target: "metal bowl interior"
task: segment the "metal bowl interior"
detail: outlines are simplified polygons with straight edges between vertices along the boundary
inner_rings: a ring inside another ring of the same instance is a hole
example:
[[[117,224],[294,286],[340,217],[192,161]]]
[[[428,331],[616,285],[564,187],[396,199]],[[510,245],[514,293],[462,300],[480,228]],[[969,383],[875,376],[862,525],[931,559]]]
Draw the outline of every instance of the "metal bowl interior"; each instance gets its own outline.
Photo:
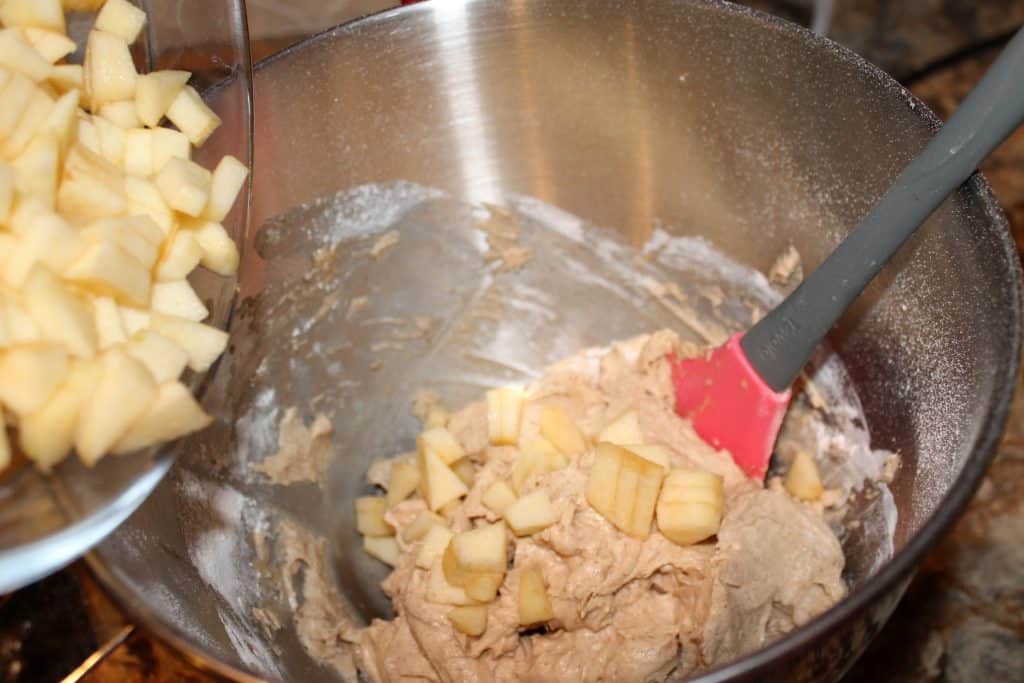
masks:
[[[489,271],[461,256],[474,238],[455,228],[463,204],[423,204],[425,187],[461,202],[503,202],[511,195],[532,197],[618,233],[623,242],[641,248],[656,234],[702,238],[741,264],[765,271],[782,248],[792,243],[813,268],[867,209],[939,124],[933,115],[897,84],[857,57],[792,25],[719,2],[585,0],[579,3],[479,1],[417,5],[342,26],[260,64],[255,75],[256,126],[252,226],[243,254],[240,313],[232,321],[232,349],[217,369],[206,399],[219,423],[201,436],[179,445],[176,468],[134,516],[92,554],[93,565],[118,599],[156,631],[221,673],[287,680],[334,680],[334,673],[311,659],[285,615],[281,629],[265,628],[235,591],[265,581],[252,541],[263,514],[272,511],[327,539],[336,586],[365,618],[387,610],[373,584],[382,574],[355,551],[351,504],[370,460],[409,448],[416,428],[406,397],[426,380],[436,380],[452,405],[479,391],[450,357],[413,343],[368,350],[391,338],[377,328],[347,323],[351,301],[369,295],[375,317],[408,318],[421,313],[447,320],[454,292],[470,296]],[[981,478],[1007,413],[1019,352],[1019,264],[1004,220],[982,177],[976,176],[943,205],[850,311],[829,338],[860,397],[874,445],[900,452],[904,465],[892,487],[899,515],[890,562],[851,575],[852,594],[835,608],[767,648],[709,674],[707,681],[743,677],[818,680],[835,678],[851,663],[895,604],[915,563],[959,513]],[[483,384],[520,379],[575,347],[643,331],[604,294],[578,287],[556,262],[537,281],[565,314],[554,330],[503,321],[488,332],[510,355],[483,374]],[[276,419],[290,405],[331,419],[336,451],[324,486],[272,486],[247,467],[275,450]],[[402,242],[386,260],[366,259],[367,241],[391,226],[401,230]],[[391,212],[370,216],[358,205],[388,182]],[[294,207],[346,191],[348,213],[329,215],[330,202]],[[324,241],[349,245],[318,260],[311,251]],[[838,651],[822,649],[837,639],[846,641]],[[415,227],[442,226],[435,234]]]
[[[0,593],[12,591],[44,576],[77,558],[106,536],[141,504],[170,468],[174,456],[158,449],[124,458],[108,458],[94,468],[87,468],[74,458],[68,458],[49,475],[42,474],[25,462],[0,476]],[[247,164],[251,161],[251,123],[250,62],[244,8],[239,0],[210,3],[197,0],[177,0],[152,7],[144,3],[148,18],[136,58],[143,70],[177,68],[193,71],[193,83],[207,99],[215,98],[224,124],[197,153],[194,158],[210,167],[224,154],[232,154]],[[209,302],[212,324],[225,325],[234,301],[235,281],[197,272],[192,281],[198,292]],[[94,19],[93,15],[72,13],[69,20],[69,32],[81,46]],[[248,201],[246,196],[225,220],[226,227],[240,237],[247,223]],[[200,37],[183,29],[199,23],[195,18],[201,14],[204,31]],[[228,89],[216,87],[227,78],[233,85]],[[197,388],[204,378],[193,377],[189,379]]]

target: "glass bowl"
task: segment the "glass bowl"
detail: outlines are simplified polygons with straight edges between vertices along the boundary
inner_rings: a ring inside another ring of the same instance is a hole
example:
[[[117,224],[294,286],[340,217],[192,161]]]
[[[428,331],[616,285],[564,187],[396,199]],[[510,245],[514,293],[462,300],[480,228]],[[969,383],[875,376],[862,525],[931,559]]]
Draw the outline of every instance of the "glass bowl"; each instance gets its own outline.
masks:
[[[72,456],[46,476],[21,459],[0,477],[0,594],[12,591],[42,577],[74,560],[110,533],[138,507],[169,470],[174,456],[165,448],[123,457],[107,457],[90,470]],[[174,68],[193,71],[193,84],[223,119],[223,124],[195,155],[197,161],[211,168],[221,156],[229,153],[251,167],[252,118],[251,65],[245,12],[242,0],[142,0],[150,20],[134,51],[139,71]],[[237,281],[197,271],[190,280],[211,311],[211,324],[221,327],[228,325]],[[241,245],[248,219],[249,185],[224,223]],[[94,16],[74,13],[68,16],[69,33],[82,46]],[[203,377],[190,379],[195,390],[203,390]]]

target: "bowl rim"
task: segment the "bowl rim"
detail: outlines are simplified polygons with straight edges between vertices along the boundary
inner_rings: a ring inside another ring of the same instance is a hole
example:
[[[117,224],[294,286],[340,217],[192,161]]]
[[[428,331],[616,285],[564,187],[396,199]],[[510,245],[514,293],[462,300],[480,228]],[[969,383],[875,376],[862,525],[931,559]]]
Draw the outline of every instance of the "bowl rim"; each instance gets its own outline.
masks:
[[[785,661],[856,616],[891,592],[901,596],[907,585],[900,582],[909,579],[922,557],[962,514],[987,471],[1005,427],[1016,386],[1021,357],[1021,261],[1006,217],[985,177],[977,170],[959,190],[976,197],[1009,266],[1009,294],[1012,304],[1007,325],[1011,354],[995,372],[1005,380],[997,383],[991,396],[992,408],[985,417],[961,471],[932,514],[892,558],[840,602],[808,622],[761,649],[710,670],[691,680],[701,683],[718,683],[756,675],[774,664]],[[715,12],[756,20],[766,31],[775,31],[814,50],[827,50],[875,80],[890,96],[903,98],[917,117],[934,133],[943,123],[924,102],[879,67],[842,45],[779,16],[724,0],[671,0],[673,4],[705,5]],[[94,549],[85,556],[87,563],[113,601],[155,637],[172,647],[197,668],[242,683],[259,683],[268,680],[243,667],[228,664],[207,653],[178,628],[163,621],[160,615],[134,599],[131,589],[110,572]],[[432,12],[434,3],[416,3],[389,9],[347,21],[314,34],[258,61],[252,68],[253,76],[271,64],[356,27],[419,12]],[[483,4],[497,0],[461,0],[467,4]]]

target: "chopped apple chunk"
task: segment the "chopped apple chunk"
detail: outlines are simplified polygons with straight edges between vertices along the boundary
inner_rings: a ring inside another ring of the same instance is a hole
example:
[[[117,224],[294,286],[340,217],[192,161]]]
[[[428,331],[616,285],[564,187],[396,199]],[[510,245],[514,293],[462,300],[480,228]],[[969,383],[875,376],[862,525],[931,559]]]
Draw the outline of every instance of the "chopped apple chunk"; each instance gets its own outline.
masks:
[[[139,76],[136,87],[135,100],[136,112],[141,123],[150,128],[158,126],[171,104],[188,82],[191,74],[186,71],[162,70]]]
[[[472,605],[476,602],[468,597],[463,588],[452,585],[446,580],[442,566],[440,557],[438,557],[429,571],[428,582],[425,595],[427,601],[437,604],[444,604],[456,606]]]
[[[571,456],[584,452],[588,446],[582,433],[562,407],[554,405],[546,405],[540,413],[540,434],[551,443],[564,455]]]
[[[463,457],[451,465],[452,470],[467,487],[472,487],[476,476],[476,469],[472,461],[468,458]]]
[[[129,44],[134,43],[146,22],[146,13],[126,0],[107,0],[96,18],[95,28],[117,36]]]
[[[411,543],[424,538],[434,526],[438,526],[447,528],[447,522],[441,517],[435,513],[428,510],[422,510],[410,524],[403,529],[402,536],[403,540],[407,543]],[[432,558],[431,561],[426,563],[426,568],[432,564]]]
[[[22,450],[43,470],[48,470],[65,457],[72,447],[81,409],[92,396],[101,371],[100,363],[91,361],[73,361],[66,380],[40,410],[20,418],[19,427],[19,439]]]
[[[453,626],[458,631],[472,637],[480,636],[486,631],[488,611],[486,606],[481,605],[479,606],[463,606],[453,608],[447,615]]]
[[[622,414],[605,427],[600,433],[596,441],[610,443],[621,446],[632,444],[643,444],[643,437],[639,425],[638,414],[633,409]]]
[[[440,560],[445,550],[449,545],[454,534],[444,523],[430,526],[423,538],[416,561],[417,566],[424,569],[430,569]]]
[[[486,396],[489,442],[493,445],[514,445],[518,440],[525,394],[521,389],[513,387],[506,387],[487,391]]]
[[[63,347],[53,344],[18,345],[0,352],[0,401],[7,408],[19,415],[31,414],[41,409],[65,379],[69,368],[68,354]]]
[[[84,407],[76,431],[75,446],[80,459],[88,466],[94,465],[132,426],[146,411],[157,394],[156,382],[143,364],[121,350],[111,349],[104,353],[102,371],[92,398]]]
[[[661,466],[611,443],[599,443],[596,448],[594,462],[588,477],[585,497],[592,507],[615,526],[628,535],[642,540],[649,536],[658,496],[666,470]]]
[[[357,498],[355,502],[357,531],[364,536],[394,536],[394,528],[385,521],[384,515],[388,507],[386,498],[377,496],[366,496]]]
[[[178,381],[169,381],[159,386],[155,396],[145,411],[113,446],[111,452],[118,454],[140,450],[156,444],[174,440],[203,429],[210,424],[211,419],[201,408],[187,387]]]
[[[420,434],[417,438],[418,447],[422,450],[430,450],[438,456],[445,465],[450,465],[464,457],[465,453],[457,439],[445,427],[435,427]]]
[[[550,526],[558,521],[557,513],[546,491],[539,489],[517,500],[506,508],[504,512],[504,518],[513,532],[517,536],[527,536],[535,534]]]
[[[784,486],[789,493],[796,498],[806,501],[818,500],[824,492],[824,487],[821,481],[817,466],[809,453],[805,451],[799,451],[794,458],[784,479]]]
[[[189,86],[185,86],[176,96],[166,111],[166,116],[180,131],[186,135],[194,146],[198,147],[204,144],[209,137],[221,123],[220,119],[205,103],[196,91]]]
[[[394,463],[392,467],[387,490],[387,507],[392,507],[408,498],[418,488],[420,481],[420,471],[414,463],[405,460]]]
[[[431,510],[436,511],[467,494],[469,489],[458,477],[441,459],[436,453],[428,449],[420,449],[417,457],[420,474],[420,486],[422,495]]]
[[[460,567],[470,572],[481,572],[504,573],[507,566],[507,536],[504,522],[498,522],[493,524],[487,524],[468,531],[456,534],[452,542],[453,549]]]
[[[554,618],[554,613],[547,592],[543,576],[539,569],[531,567],[523,570],[519,578],[518,607],[518,618],[520,626],[528,627],[543,623]]]
[[[707,539],[716,534],[720,526],[723,508],[723,478],[719,475],[708,472],[675,469],[669,472],[665,480],[657,505],[657,520],[659,532],[678,545],[691,545]]]
[[[92,111],[98,112],[103,105],[108,102],[134,99],[137,74],[127,41],[114,34],[95,29],[90,33],[87,41],[84,66],[86,89]]]
[[[392,537],[380,536],[378,537],[366,536],[363,540],[364,551],[372,557],[390,566],[394,567],[398,562],[400,551],[396,540]]]
[[[482,503],[490,510],[496,514],[502,515],[507,508],[516,501],[516,495],[512,488],[504,481],[495,481],[484,493],[482,497]]]

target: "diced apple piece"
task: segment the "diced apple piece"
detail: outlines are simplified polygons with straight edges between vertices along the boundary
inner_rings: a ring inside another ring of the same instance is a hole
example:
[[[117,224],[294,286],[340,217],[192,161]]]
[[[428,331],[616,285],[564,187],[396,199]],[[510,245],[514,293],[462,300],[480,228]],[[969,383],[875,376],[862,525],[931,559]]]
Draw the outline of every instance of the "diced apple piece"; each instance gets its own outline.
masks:
[[[356,499],[355,503],[357,532],[365,536],[393,536],[395,532],[394,528],[384,520],[384,515],[388,507],[386,499],[379,496],[364,496]]]
[[[61,158],[65,157],[76,140],[78,129],[78,120],[77,116],[80,97],[78,91],[70,91],[61,96],[54,104],[37,135],[47,134],[56,138],[59,146]]]
[[[435,405],[430,408],[424,425],[429,429],[440,427],[446,427],[450,417],[450,412],[442,405]]]
[[[76,433],[75,444],[80,459],[88,466],[92,466],[117,443],[149,408],[151,403],[157,397],[157,384],[143,364],[123,351],[112,349],[104,353],[102,372],[92,399],[83,406]]]
[[[463,588],[469,598],[477,602],[486,603],[492,602],[496,597],[498,591],[504,580],[504,575],[497,573],[475,573],[468,578]]]
[[[167,315],[179,317],[198,322],[208,317],[209,312],[186,279],[174,282],[156,282],[152,286],[150,307],[153,311]]]
[[[33,27],[28,27],[23,30],[24,38],[45,60],[52,64],[75,52],[76,48],[75,42],[62,33]]]
[[[507,566],[507,536],[504,522],[498,522],[493,524],[487,524],[468,531],[456,534],[452,541],[452,546],[459,565],[465,572],[504,573]]]
[[[486,391],[489,442],[493,445],[508,445],[515,444],[518,440],[523,404],[525,400],[525,393],[520,389],[512,386]]]
[[[15,73],[8,78],[6,85],[0,87],[0,101],[5,105],[0,108],[0,143],[14,132],[37,91],[31,80],[19,73]]]
[[[662,481],[666,473],[664,468],[611,443],[599,443],[596,448],[594,463],[589,474],[586,490],[586,498],[592,507],[615,526],[627,534],[642,540],[648,537]]]
[[[477,606],[468,606],[454,607],[447,615],[454,628],[458,631],[469,636],[476,637],[481,635],[486,631],[488,611],[486,606]]]
[[[107,102],[134,99],[137,74],[127,41],[116,35],[99,30],[92,30],[88,36],[84,64],[86,89],[92,111],[97,112]]]
[[[191,216],[198,216],[208,200],[211,180],[210,172],[193,162],[178,158],[170,158],[155,177],[155,184],[169,207]]]
[[[92,302],[94,322],[97,335],[97,345],[100,350],[104,350],[116,345],[125,343],[128,339],[117,304],[111,297],[94,297]]]
[[[452,471],[465,483],[467,487],[472,487],[476,476],[476,469],[472,461],[465,457],[460,459],[451,465]]]
[[[387,493],[387,506],[392,507],[405,500],[418,488],[420,480],[420,472],[414,463],[407,461],[401,461],[395,463],[392,467]]]
[[[165,128],[156,128],[149,131],[153,148],[152,159],[154,173],[159,173],[170,159],[176,158],[188,161],[191,157],[191,147],[188,139],[181,132]],[[211,189],[212,187],[212,175],[211,177]]]
[[[402,535],[403,540],[407,543],[412,543],[425,537],[430,531],[432,527],[437,526],[447,528],[447,524],[445,520],[435,513],[428,510],[422,510],[413,521],[403,530]],[[429,568],[433,561],[432,557],[424,568]]]
[[[416,561],[417,566],[424,569],[431,569],[434,565],[439,563],[445,550],[449,545],[454,534],[444,523],[432,525],[425,534]]]
[[[515,535],[521,537],[535,534],[550,526],[558,521],[558,515],[548,496],[547,492],[542,489],[538,489],[509,505],[504,512],[504,518]]]
[[[376,537],[366,536],[363,540],[364,551],[372,557],[388,565],[393,567],[397,564],[399,557],[399,548],[396,540],[391,537]]]
[[[41,90],[36,89],[18,124],[0,148],[0,152],[8,159],[12,159],[21,153],[28,145],[47,118],[53,107],[53,100]]]
[[[178,317],[152,313],[150,320],[150,329],[162,335],[181,348],[189,355],[189,368],[197,372],[205,372],[221,354],[226,346],[228,339],[227,333],[207,325]]]
[[[101,373],[101,363],[81,360],[72,362],[66,380],[40,410],[24,416],[19,420],[19,440],[22,450],[37,466],[46,471],[63,459],[72,447],[81,409],[92,397]]]
[[[450,465],[463,457],[465,453],[461,445],[455,437],[445,427],[437,427],[421,433],[417,438],[417,444],[420,450],[431,450],[438,456],[445,465]]]
[[[0,7],[0,22],[8,27],[35,27],[64,34],[66,30],[64,10],[59,0],[5,0]]]
[[[77,143],[89,151],[100,156],[100,138],[95,126],[93,124],[91,118],[86,115],[77,116],[76,135]]]
[[[542,575],[539,569],[533,567],[522,570],[519,580],[518,605],[518,617],[520,626],[527,627],[545,622],[554,618],[554,613],[547,594],[547,589]]]
[[[210,109],[195,90],[189,86],[185,86],[177,95],[167,110],[166,116],[180,131],[186,135],[195,147],[201,147],[221,123],[221,119]]]
[[[188,71],[163,70],[153,72],[140,76],[137,81],[135,100],[135,106],[138,117],[142,124],[150,128],[157,127],[172,103],[187,83],[191,75]]]
[[[2,305],[7,345],[13,345],[37,342],[42,339],[34,322],[27,312],[18,296],[12,292],[5,292],[0,288],[0,301]]]
[[[429,449],[420,449],[418,456],[421,492],[430,509],[436,511],[448,503],[457,500],[468,493],[468,488],[448,467],[435,452]]]
[[[148,231],[144,232],[138,228],[141,221],[122,218],[95,220],[80,232],[81,237],[90,243],[94,244],[104,242],[109,242],[118,246],[126,253],[135,258],[144,268],[149,269],[154,265],[158,254],[159,241],[154,242],[150,239],[151,235]],[[161,235],[159,230],[148,218],[142,218]]]
[[[99,116],[107,120],[121,128],[126,130],[140,128],[141,126],[133,101],[118,101],[104,104],[99,111]]]
[[[107,0],[96,18],[95,29],[103,31],[120,37],[128,44],[134,43],[146,22],[146,15],[144,11],[136,7],[126,0]]]
[[[485,491],[482,497],[482,502],[489,510],[501,516],[509,506],[516,501],[516,495],[512,488],[504,481],[496,481]]]
[[[76,144],[71,149],[65,162],[62,181],[58,193],[58,208],[63,216],[72,222],[82,224],[102,218],[124,215],[128,206],[124,196],[125,180],[122,172],[103,157],[80,144]]]
[[[170,381],[159,386],[155,397],[146,410],[132,425],[113,447],[111,452],[118,454],[136,451],[158,444],[175,440],[205,428],[211,423],[212,419],[206,414],[185,385],[177,381]]]
[[[78,92],[84,91],[84,67],[79,64],[61,64],[53,66],[48,81],[60,91],[65,93],[73,91]]]
[[[641,445],[633,444],[631,445],[622,445],[629,451],[661,466],[668,470],[670,467],[670,456],[669,452],[665,447],[658,445]]]
[[[810,501],[818,500],[824,492],[818,469],[811,455],[805,451],[799,451],[794,458],[784,479],[784,486],[791,495],[799,500]]]
[[[555,405],[545,405],[540,414],[540,434],[553,444],[559,451],[568,456],[576,455],[585,451],[588,445],[582,433],[562,407]]]
[[[107,295],[134,305],[146,305],[149,301],[151,286],[148,271],[144,265],[120,247],[112,242],[105,241],[87,246],[82,255],[63,272],[65,277],[101,295]]]
[[[230,211],[248,175],[248,168],[236,158],[230,155],[226,155],[220,160],[213,173],[209,200],[201,215],[204,219],[217,223],[223,221]]]
[[[188,354],[183,350],[165,337],[150,330],[142,330],[134,334],[125,346],[125,351],[143,363],[159,384],[178,379],[188,363]]]
[[[240,258],[237,246],[222,224],[207,221],[200,224],[192,233],[202,250],[201,265],[222,276],[230,276],[236,273]]]
[[[41,409],[61,384],[65,381],[69,367],[69,360],[66,351],[60,346],[53,344],[34,344],[12,347],[0,353],[0,400],[8,409],[21,416],[33,413]]]
[[[20,32],[13,28],[0,30],[0,67],[22,74],[33,82],[40,82],[49,77],[53,69],[53,65],[22,38]],[[6,8],[11,4],[7,2],[1,7]]]
[[[15,183],[14,170],[0,161],[0,224],[6,224],[9,218],[14,195],[14,181]]]
[[[184,279],[199,263],[202,254],[202,250],[192,234],[188,231],[178,230],[170,241],[156,268],[155,275],[157,281],[164,282]]]
[[[450,584],[457,587],[464,588],[468,580],[475,574],[460,566],[454,551],[454,546],[450,543],[441,556],[441,562],[446,581]]]
[[[468,597],[463,589],[449,584],[445,578],[439,557],[432,566],[429,572],[427,587],[425,593],[426,600],[436,604],[444,604],[458,606],[475,604],[473,600]]]
[[[123,167],[126,173],[141,177],[148,177],[154,173],[153,150],[151,130],[137,128],[125,130],[124,141]]]
[[[24,150],[11,164],[16,173],[16,189],[23,195],[37,199],[50,209],[55,208],[58,182],[58,173],[60,149],[57,137],[44,134],[35,136]]]
[[[126,334],[130,337],[144,330],[148,330],[151,324],[151,316],[149,312],[140,309],[129,307],[119,306],[119,311]]]
[[[145,179],[128,176],[123,181],[124,194],[127,199],[129,214],[146,214],[157,224],[166,235],[172,234],[175,222],[174,215],[163,199],[157,187],[151,182]]]
[[[90,359],[95,355],[97,348],[97,338],[92,313],[86,304],[68,290],[59,278],[43,267],[37,266],[29,276],[23,289],[23,298],[26,309],[44,338],[64,346],[70,354],[79,358]]]
[[[723,478],[719,475],[709,472],[674,469],[668,473],[657,504],[657,520],[659,531],[668,539],[679,545],[685,546],[700,542],[716,534],[721,522],[723,507]]]
[[[99,137],[100,151],[101,156],[111,163],[119,167],[123,167],[125,162],[125,130],[106,119],[97,116],[91,119]]]
[[[58,215],[36,199],[25,199],[19,201],[9,221],[10,226],[20,240],[19,257],[19,267],[28,262],[27,266],[30,270],[32,261],[37,261],[58,272],[68,267],[83,255],[86,245],[79,234]],[[10,270],[15,264],[8,262],[5,267]],[[9,282],[18,278],[8,278]]]
[[[643,437],[639,425],[639,420],[636,411],[630,410],[621,415],[603,429],[597,437],[597,441],[610,443],[621,446],[629,444],[643,444]]]

